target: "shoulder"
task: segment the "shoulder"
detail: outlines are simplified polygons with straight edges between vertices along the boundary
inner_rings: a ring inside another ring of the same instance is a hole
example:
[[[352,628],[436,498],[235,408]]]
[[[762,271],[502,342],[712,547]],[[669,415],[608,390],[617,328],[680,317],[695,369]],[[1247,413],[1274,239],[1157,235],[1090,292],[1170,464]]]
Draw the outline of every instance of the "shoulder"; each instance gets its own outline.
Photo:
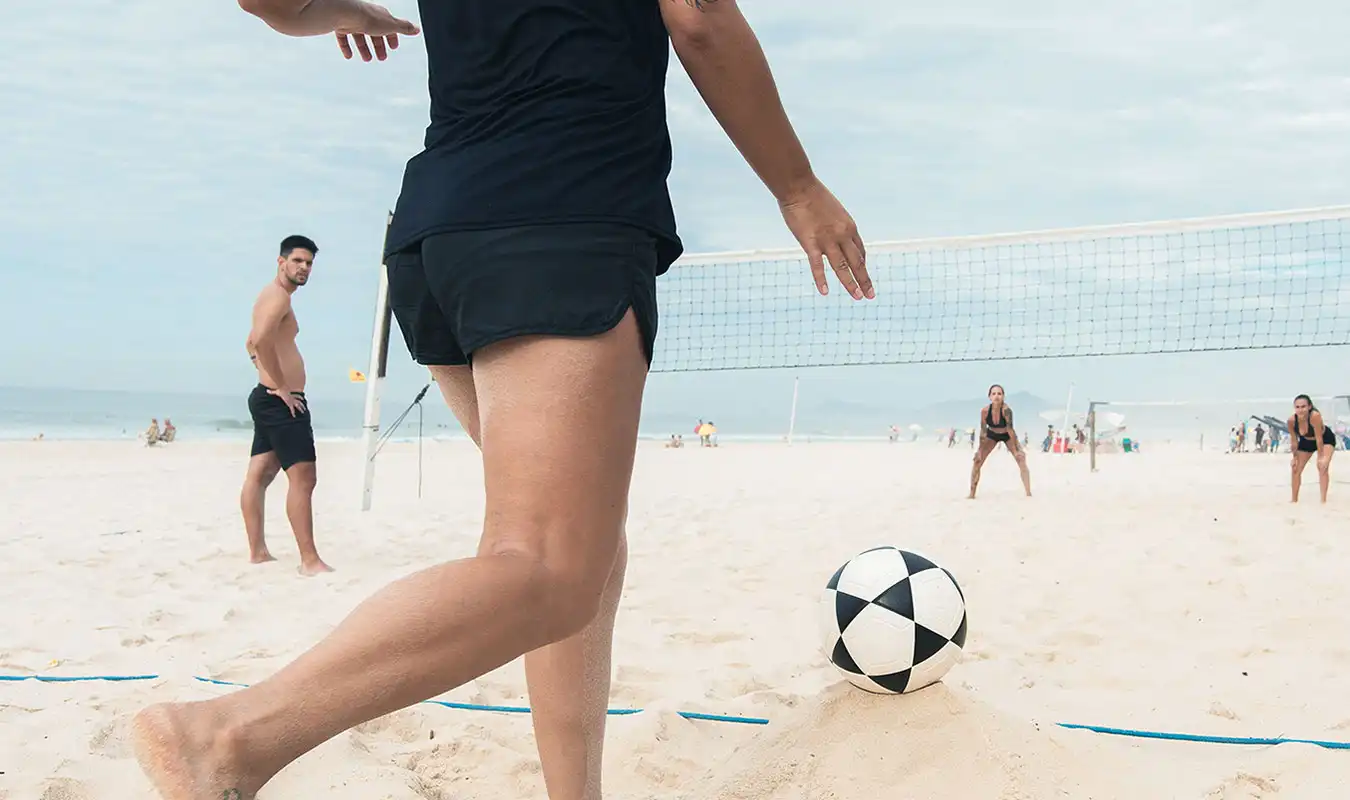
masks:
[[[1310,420],[1313,420],[1319,422],[1323,421],[1323,416],[1320,410],[1312,410],[1309,416]]]
[[[255,302],[255,309],[264,310],[284,309],[290,306],[290,295],[274,283],[270,283],[260,291]]]

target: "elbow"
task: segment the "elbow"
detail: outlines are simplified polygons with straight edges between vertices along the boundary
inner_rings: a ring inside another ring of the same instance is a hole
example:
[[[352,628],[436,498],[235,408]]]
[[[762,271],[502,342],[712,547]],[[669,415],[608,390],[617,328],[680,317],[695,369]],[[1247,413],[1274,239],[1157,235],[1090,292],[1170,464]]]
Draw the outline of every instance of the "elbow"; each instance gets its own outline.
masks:
[[[712,25],[703,20],[696,20],[689,22],[684,22],[668,29],[673,47],[677,54],[683,58],[690,54],[707,50],[711,45],[715,37]]]

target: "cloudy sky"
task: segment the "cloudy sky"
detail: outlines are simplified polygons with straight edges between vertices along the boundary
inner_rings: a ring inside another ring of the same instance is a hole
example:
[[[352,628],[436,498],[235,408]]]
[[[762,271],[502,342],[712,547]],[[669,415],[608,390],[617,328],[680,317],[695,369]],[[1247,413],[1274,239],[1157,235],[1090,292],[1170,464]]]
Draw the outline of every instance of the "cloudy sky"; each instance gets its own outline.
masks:
[[[316,272],[296,301],[314,389],[344,392],[348,367],[365,367],[384,214],[395,202],[403,165],[419,148],[427,114],[424,51],[413,38],[386,63],[344,62],[329,38],[297,40],[276,35],[229,0],[74,0],[21,5],[0,55],[0,266],[7,291],[0,293],[0,383],[237,393],[254,379],[243,349],[251,300],[273,272],[276,242],[299,231],[321,243]],[[869,242],[1333,205],[1350,201],[1350,65],[1343,53],[1350,6],[1328,0],[1075,3],[1055,0],[945,2],[746,0],[741,4],[764,43],[788,108],[821,176],[849,206]],[[1032,362],[877,372],[883,385],[937,393],[956,380],[984,389],[991,374],[1043,394],[1060,395],[1070,379],[1143,395],[1160,393],[1343,391],[1321,367],[1344,352],[1320,351],[1123,361]],[[676,164],[671,182],[682,232],[690,252],[792,245],[770,198],[717,127],[674,60],[669,89]],[[395,341],[391,381],[415,389],[423,379]],[[390,9],[416,18],[414,2],[395,0]]]

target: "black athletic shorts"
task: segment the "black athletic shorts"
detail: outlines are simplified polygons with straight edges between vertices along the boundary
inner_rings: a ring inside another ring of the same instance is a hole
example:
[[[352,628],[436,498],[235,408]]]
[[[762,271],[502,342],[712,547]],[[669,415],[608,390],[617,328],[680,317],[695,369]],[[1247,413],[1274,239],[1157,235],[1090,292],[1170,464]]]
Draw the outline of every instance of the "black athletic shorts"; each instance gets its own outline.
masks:
[[[297,412],[294,416],[281,398],[269,393],[269,388],[259,383],[251,392],[247,400],[254,427],[251,457],[274,451],[284,471],[295,464],[316,461],[316,453],[311,414],[303,392],[292,393],[304,402],[305,412]]]
[[[387,260],[390,306],[414,361],[427,366],[468,365],[476,349],[520,335],[594,336],[612,329],[632,307],[641,333],[645,357],[650,366],[657,331],[656,272],[658,259],[656,237],[638,227],[615,223],[560,223],[434,234],[411,249],[391,254]]]

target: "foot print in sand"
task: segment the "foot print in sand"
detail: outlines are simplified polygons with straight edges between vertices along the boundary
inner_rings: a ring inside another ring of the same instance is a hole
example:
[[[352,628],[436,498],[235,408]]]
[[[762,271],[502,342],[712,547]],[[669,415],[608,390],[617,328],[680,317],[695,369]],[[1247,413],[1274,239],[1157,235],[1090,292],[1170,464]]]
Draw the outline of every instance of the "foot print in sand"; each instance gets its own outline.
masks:
[[[680,631],[669,634],[671,640],[682,643],[699,645],[710,644],[720,644],[744,640],[748,638],[745,634],[730,632],[722,632],[708,633],[693,631]]]
[[[1279,787],[1275,780],[1241,772],[1225,780],[1211,790],[1206,796],[1206,800],[1259,800],[1263,798],[1278,796]]]
[[[1208,713],[1213,716],[1221,718],[1235,721],[1239,720],[1239,716],[1235,712],[1219,703],[1215,702],[1209,708]]]

